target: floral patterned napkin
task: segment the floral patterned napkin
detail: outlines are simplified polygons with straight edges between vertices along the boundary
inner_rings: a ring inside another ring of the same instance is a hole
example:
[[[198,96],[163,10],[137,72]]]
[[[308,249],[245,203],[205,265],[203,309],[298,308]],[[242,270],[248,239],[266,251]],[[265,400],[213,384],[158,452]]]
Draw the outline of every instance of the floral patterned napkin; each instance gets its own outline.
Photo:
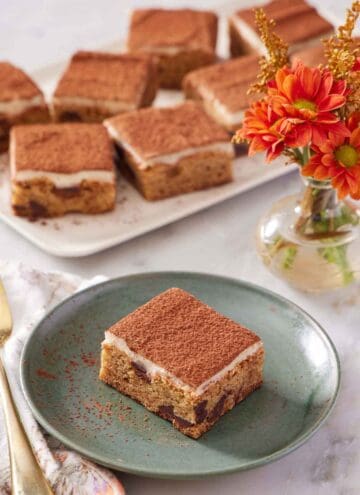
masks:
[[[56,495],[124,495],[124,488],[112,471],[102,468],[73,452],[66,450],[62,444],[47,434],[38,424],[32,415],[21,390],[19,376],[19,365],[21,352],[25,341],[34,326],[47,311],[71,294],[88,286],[101,282],[103,278],[99,277],[89,280],[83,280],[76,276],[62,273],[45,273],[27,268],[23,265],[0,261],[0,274],[8,296],[14,320],[13,334],[5,346],[3,357],[13,395],[26,431],[42,468]],[[0,485],[0,495],[10,495],[10,472],[3,418],[0,410]]]

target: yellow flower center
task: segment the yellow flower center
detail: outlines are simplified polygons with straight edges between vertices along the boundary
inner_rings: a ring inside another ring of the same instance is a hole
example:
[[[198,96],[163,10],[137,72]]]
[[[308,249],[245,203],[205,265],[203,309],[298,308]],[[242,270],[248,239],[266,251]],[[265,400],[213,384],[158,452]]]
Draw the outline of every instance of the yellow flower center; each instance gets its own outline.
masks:
[[[317,106],[312,102],[308,100],[304,99],[297,99],[293,104],[294,107],[300,110],[310,110],[315,112],[317,110]]]
[[[354,166],[358,163],[359,159],[359,153],[353,146],[346,144],[340,146],[336,149],[334,153],[336,160],[340,162],[344,167],[349,168],[353,167]]]

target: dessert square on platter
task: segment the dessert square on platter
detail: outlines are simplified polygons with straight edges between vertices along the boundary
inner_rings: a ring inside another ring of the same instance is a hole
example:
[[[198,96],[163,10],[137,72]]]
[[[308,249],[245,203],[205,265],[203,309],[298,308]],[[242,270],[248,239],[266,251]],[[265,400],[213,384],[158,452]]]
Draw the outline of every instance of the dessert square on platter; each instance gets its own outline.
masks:
[[[319,44],[300,50],[295,52],[291,55],[290,60],[293,64],[296,60],[300,60],[306,65],[312,67],[316,67],[321,64],[326,64],[326,59],[324,53],[324,45],[321,43],[317,43]]]
[[[155,200],[203,189],[222,184],[232,180],[233,147],[229,141],[229,136],[227,132],[207,115],[199,103],[189,101],[173,107],[144,109],[119,115],[106,120],[104,123],[115,142],[122,150],[124,157],[123,164],[134,183],[146,199]]]
[[[151,105],[157,90],[157,72],[156,67],[150,56],[142,55],[119,54],[79,51],[72,58],[65,72],[57,85],[52,102],[52,107],[55,120],[60,122],[67,121],[101,122],[107,117],[120,113]]]
[[[69,212],[100,213],[113,209],[115,205],[116,186],[112,144],[105,129],[101,124],[57,124],[22,126],[16,126],[11,130],[10,147],[10,154],[12,205],[15,214],[31,218],[59,216]]]
[[[10,128],[14,125],[41,122],[47,122],[49,119],[49,112],[43,94],[33,80],[19,68],[7,62],[0,62],[0,152],[8,150]]]
[[[222,63],[216,64],[193,71],[186,76],[183,81],[183,86],[185,94],[189,98],[202,101],[204,108],[209,115],[221,125],[230,131],[234,131],[239,128],[243,118],[244,112],[251,102],[253,98],[248,95],[249,86],[255,81],[259,68],[257,55],[250,55],[239,57]]]
[[[248,329],[217,312],[182,289],[171,288],[157,296],[109,328],[105,333],[105,339],[102,344],[100,379],[144,405],[149,410],[168,420],[181,432],[193,438],[198,438],[215,424],[219,418],[261,385],[263,378],[264,351],[262,342],[258,336]]]
[[[333,33],[333,26],[318,13],[315,8],[310,5],[304,0],[274,0],[262,6],[269,19],[273,19],[276,24],[275,32],[279,35],[282,40],[289,44],[289,51],[292,52],[305,48],[314,44],[318,44],[322,38],[326,37]],[[254,11],[251,7],[235,12],[229,19],[230,41],[230,49],[231,53],[234,57],[248,53],[257,53],[262,55],[266,55],[266,50],[256,29]]]
[[[155,9],[140,9],[133,11],[127,43],[128,52],[138,52],[151,54],[157,57],[160,83],[160,87],[176,89],[180,88],[182,79],[187,72],[208,64],[214,63],[216,56],[215,52],[217,36],[217,17],[214,12],[185,9],[175,10]]]

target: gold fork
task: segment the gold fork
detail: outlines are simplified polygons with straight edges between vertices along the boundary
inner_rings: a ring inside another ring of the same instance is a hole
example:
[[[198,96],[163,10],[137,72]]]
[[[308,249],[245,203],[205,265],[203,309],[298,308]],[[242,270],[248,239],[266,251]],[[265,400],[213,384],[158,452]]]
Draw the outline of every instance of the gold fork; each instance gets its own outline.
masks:
[[[9,452],[11,466],[12,488],[12,494],[17,495],[49,495],[53,494],[44,476],[30,445],[21,422],[18,415],[15,404],[12,398],[10,389],[6,374],[1,357],[1,351],[12,330],[12,319],[4,288],[0,279],[0,398],[2,405],[4,414],[7,433]]]

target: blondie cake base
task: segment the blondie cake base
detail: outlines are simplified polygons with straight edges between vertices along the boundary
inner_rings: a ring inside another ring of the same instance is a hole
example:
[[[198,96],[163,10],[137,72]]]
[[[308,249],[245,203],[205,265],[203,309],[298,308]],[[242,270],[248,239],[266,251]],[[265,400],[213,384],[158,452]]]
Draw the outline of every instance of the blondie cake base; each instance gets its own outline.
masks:
[[[9,144],[9,136],[11,127],[15,125],[29,124],[40,123],[48,123],[50,120],[50,114],[47,105],[42,105],[36,107],[30,108],[23,112],[15,115],[3,114],[0,113],[0,153],[8,150]]]
[[[12,181],[12,205],[14,213],[19,216],[28,217],[34,219],[44,217],[53,217],[63,215],[67,213],[74,212],[86,213],[91,214],[102,213],[113,209],[115,205],[116,188],[115,184],[110,183],[84,180],[78,185],[74,187],[64,188],[58,188],[49,180],[45,178],[43,179],[36,179],[22,182]]]
[[[128,179],[132,182],[147,200],[158,200],[177,195],[205,189],[233,181],[232,158],[228,154],[212,151],[199,153],[182,158],[175,164],[168,165],[159,163],[144,169],[140,168],[130,153],[124,151],[124,159],[120,165]]]
[[[262,373],[264,357],[264,351],[262,347],[256,352],[230,370],[219,380],[210,385],[201,395],[196,394],[179,387],[167,377],[158,375],[151,379],[142,366],[130,359],[128,355],[114,346],[107,343],[102,344],[100,379],[112,387],[134,399],[156,414],[172,423],[174,427],[189,437],[198,438],[212,427],[220,418],[224,414],[245,398],[262,384]]]
[[[61,98],[57,98],[57,100],[53,101],[52,108],[52,114],[54,122],[78,122],[97,123],[101,123],[109,114],[106,109],[99,106],[94,106],[80,105],[75,103],[63,102]]]

